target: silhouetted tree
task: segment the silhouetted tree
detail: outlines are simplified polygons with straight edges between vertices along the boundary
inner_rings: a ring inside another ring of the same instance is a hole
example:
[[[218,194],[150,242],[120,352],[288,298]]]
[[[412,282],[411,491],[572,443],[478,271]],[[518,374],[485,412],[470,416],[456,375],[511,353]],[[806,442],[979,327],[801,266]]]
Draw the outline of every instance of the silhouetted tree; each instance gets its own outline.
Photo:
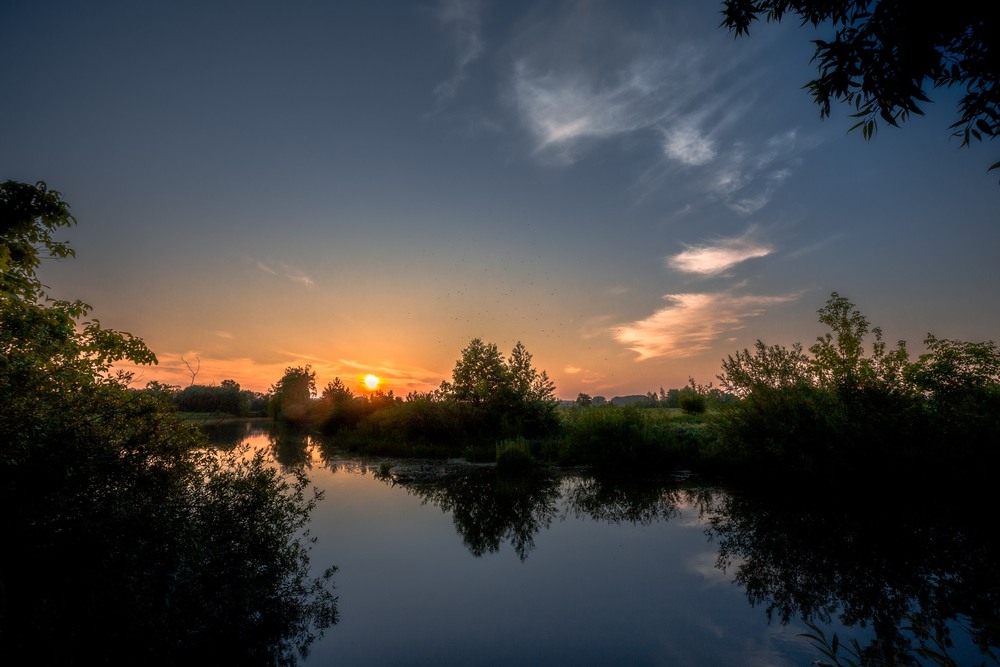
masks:
[[[723,25],[738,36],[747,35],[754,20],[781,21],[787,13],[797,15],[802,24],[831,24],[836,30],[833,40],[814,40],[816,47],[813,59],[818,65],[819,76],[806,84],[824,117],[829,116],[832,99],[851,104],[859,121],[850,129],[860,128],[867,139],[876,131],[878,119],[896,127],[912,114],[923,115],[920,104],[930,102],[925,87],[959,87],[964,91],[959,106],[959,119],[951,126],[965,147],[971,139],[994,138],[1000,133],[1000,14],[982,0],[957,0],[941,7],[904,0],[724,0]],[[989,169],[1000,167],[999,161]]]
[[[449,399],[470,406],[477,412],[472,416],[481,420],[481,429],[498,438],[520,435],[532,437],[544,433],[556,427],[554,385],[545,371],[538,371],[532,364],[532,357],[520,341],[515,345],[509,358],[505,360],[496,345],[476,338],[465,348],[453,371],[451,383],[443,382],[440,392]]]
[[[307,422],[311,417],[311,407],[312,397],[316,394],[315,373],[309,364],[303,367],[288,367],[280,380],[270,388],[271,400],[269,407],[269,411],[273,418],[296,422]]]
[[[197,429],[177,421],[163,395],[128,388],[134,376],[112,370],[115,362],[156,363],[156,358],[140,339],[83,319],[91,308],[83,302],[51,300],[35,274],[41,258],[74,255],[53,233],[75,222],[61,196],[41,183],[34,186],[8,182],[0,186],[0,507],[0,531],[6,543],[0,554],[0,641],[11,664],[187,664],[202,662],[268,665],[291,662],[319,631],[336,621],[336,605],[328,585],[332,569],[315,579],[309,575],[308,542],[302,535],[315,500],[303,475],[287,480],[260,456],[250,458],[209,449]]]

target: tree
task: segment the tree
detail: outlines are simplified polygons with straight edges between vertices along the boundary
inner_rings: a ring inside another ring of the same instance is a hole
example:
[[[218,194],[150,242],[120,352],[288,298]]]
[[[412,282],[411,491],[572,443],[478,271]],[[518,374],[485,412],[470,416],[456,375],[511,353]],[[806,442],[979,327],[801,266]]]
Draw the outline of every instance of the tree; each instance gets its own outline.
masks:
[[[488,404],[495,404],[507,398],[506,394],[511,392],[511,377],[503,358],[496,345],[492,343],[484,343],[480,338],[475,338],[462,350],[461,357],[455,364],[450,385],[451,396],[454,400],[471,403],[476,406],[484,406]]]
[[[39,183],[33,186],[9,181],[0,186],[0,507],[0,530],[7,546],[0,551],[0,638],[9,661],[41,664],[237,662],[241,664],[273,664],[292,660],[319,631],[336,621],[336,604],[328,586],[332,568],[315,580],[309,576],[308,541],[302,534],[317,498],[307,493],[309,482],[302,474],[288,481],[259,455],[251,457],[208,450],[198,429],[177,421],[158,384],[150,392],[130,390],[131,374],[112,371],[114,362],[155,363],[155,357],[140,339],[83,319],[91,308],[82,302],[51,300],[34,273],[43,257],[72,257],[72,249],[52,237],[57,230],[75,222],[60,194]]]
[[[541,434],[552,427],[557,401],[554,397],[554,385],[545,371],[539,371],[532,365],[532,356],[519,340],[506,361],[496,345],[476,338],[464,349],[453,370],[451,382],[443,382],[439,392],[448,399],[470,406],[484,421],[483,428],[495,435],[512,436]]]
[[[816,339],[807,355],[797,343],[790,349],[757,342],[756,352],[743,351],[723,361],[722,385],[743,399],[723,413],[719,426],[724,449],[732,460],[807,473],[857,471],[878,475],[908,471],[958,479],[993,469],[1000,454],[993,445],[1000,437],[1000,355],[994,342],[976,343],[939,339],[929,335],[925,342],[928,351],[911,363],[904,340],[888,350],[880,331],[845,298],[834,292],[819,313],[819,320],[832,330]],[[865,351],[865,336],[875,335],[869,351]]]
[[[269,390],[272,396],[270,410],[273,417],[295,422],[306,422],[310,417],[311,401],[316,392],[315,373],[309,364],[303,367],[287,367],[284,374]]]
[[[958,87],[964,91],[959,104],[959,118],[950,126],[966,147],[972,139],[995,138],[1000,132],[1000,18],[982,0],[957,0],[939,8],[906,0],[724,0],[723,25],[737,36],[748,35],[751,24],[762,16],[768,21],[780,22],[786,14],[797,14],[802,24],[832,24],[836,31],[833,40],[814,40],[816,47],[813,59],[818,65],[819,76],[805,84],[820,108],[821,117],[829,117],[832,99],[852,105],[857,122],[851,129],[860,128],[866,140],[874,136],[879,120],[896,127],[912,114],[923,115],[921,104],[930,102],[925,88]],[[989,168],[1000,168],[1000,161]]]
[[[532,356],[519,340],[512,351],[507,363],[512,388],[515,396],[530,401],[550,402],[554,400],[553,396],[555,388],[546,371],[537,371],[532,364]]]
[[[340,378],[336,377],[332,382],[328,382],[321,395],[323,400],[335,404],[353,401],[353,393],[346,386]]]
[[[33,186],[8,180],[0,188],[0,287],[5,299],[11,298],[33,303],[42,296],[42,286],[36,275],[36,270],[44,257],[59,259],[75,256],[75,252],[67,243],[54,240],[51,235],[59,228],[73,226],[76,222],[60,193],[48,190],[45,183],[40,182]]]
[[[722,372],[718,378],[723,389],[740,397],[745,397],[757,391],[772,389],[776,390],[812,384],[810,359],[804,354],[800,343],[794,343],[790,349],[780,345],[769,346],[757,339],[754,352],[745,349],[727,357],[722,363]]]
[[[593,398],[589,395],[585,393],[580,393],[575,400],[575,407],[587,408],[593,406]]]

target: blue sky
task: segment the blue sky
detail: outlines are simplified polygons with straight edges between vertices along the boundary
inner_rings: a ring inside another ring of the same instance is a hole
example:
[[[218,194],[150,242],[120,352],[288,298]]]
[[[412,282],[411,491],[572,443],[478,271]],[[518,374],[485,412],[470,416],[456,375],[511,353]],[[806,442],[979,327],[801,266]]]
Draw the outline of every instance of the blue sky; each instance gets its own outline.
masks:
[[[714,380],[722,357],[761,338],[769,343],[811,342],[822,331],[815,314],[833,290],[851,298],[891,340],[906,339],[915,354],[925,334],[969,340],[996,339],[999,326],[1000,177],[986,168],[998,159],[995,143],[961,149],[947,127],[955,119],[955,91],[936,91],[925,115],[864,142],[843,107],[824,121],[803,86],[813,75],[810,40],[830,34],[789,24],[759,26],[739,41],[719,27],[721,3],[707,2],[140,2],[13,2],[0,7],[0,90],[0,178],[47,183],[64,194],[80,224],[66,234],[78,258],[44,269],[54,295],[88,300],[103,324],[142,336],[161,360],[139,378],[190,383],[185,361],[200,360],[199,383],[232,378],[263,391],[290,365],[312,364],[320,383],[378,373],[397,394],[436,387],[473,336],[507,349],[520,339],[555,380],[559,396],[628,394]]]

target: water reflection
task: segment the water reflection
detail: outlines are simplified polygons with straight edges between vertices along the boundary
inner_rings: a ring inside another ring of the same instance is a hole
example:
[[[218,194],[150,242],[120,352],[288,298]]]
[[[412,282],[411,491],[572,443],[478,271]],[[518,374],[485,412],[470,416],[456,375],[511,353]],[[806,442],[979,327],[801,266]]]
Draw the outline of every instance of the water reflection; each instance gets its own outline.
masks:
[[[982,659],[1000,647],[1000,560],[990,527],[969,518],[965,507],[946,512],[932,506],[872,505],[848,508],[838,503],[806,504],[801,497],[758,497],[715,490],[695,494],[718,550],[717,566],[733,575],[753,606],[763,606],[768,616],[786,623],[793,617],[827,625],[834,617],[846,626],[872,629],[874,636],[862,649],[862,658],[878,664],[912,664],[912,656],[929,650],[944,654],[965,644],[977,646]]]
[[[466,550],[477,559],[500,552],[508,545],[525,566],[517,568],[527,576],[541,557],[538,536],[563,524],[584,519],[610,525],[662,532],[670,525],[700,523],[715,558],[715,567],[738,587],[750,606],[762,610],[769,623],[801,628],[803,621],[840,633],[842,647],[853,637],[861,643],[857,664],[917,664],[917,654],[923,664],[1000,664],[994,656],[1000,645],[1000,558],[989,526],[978,520],[978,507],[949,498],[933,498],[925,505],[893,498],[847,504],[848,498],[814,498],[803,492],[756,494],[701,483],[695,478],[670,478],[634,481],[596,477],[588,474],[547,472],[517,477],[499,476],[493,466],[435,461],[363,461],[347,457],[330,442],[288,431],[268,431],[265,442],[276,459],[285,467],[308,466],[369,478],[384,489],[397,489],[446,513]],[[684,577],[685,562],[658,561],[655,577]],[[935,662],[920,650],[928,649],[951,655],[955,663]],[[653,573],[639,571],[636,578],[652,578]],[[560,550],[550,539],[543,548]],[[519,576],[503,568],[506,577]]]
[[[577,475],[559,476],[543,474],[513,478],[499,476],[491,467],[444,471],[431,469],[383,475],[384,480],[450,513],[465,546],[476,557],[496,552],[507,542],[523,562],[535,547],[535,536],[567,512],[602,522],[652,527],[678,518],[686,506],[696,508],[709,538],[719,549],[715,567],[732,576],[753,607],[762,607],[770,621],[786,624],[796,619],[825,626],[835,622],[872,638],[861,644],[863,664],[915,664],[914,655],[964,655],[970,651],[979,658],[990,657],[1000,644],[1000,558],[984,525],[959,519],[955,514],[895,506],[887,511],[877,506],[805,505],[798,496],[755,496],[673,479],[632,483]]]
[[[679,514],[679,507],[684,497],[682,490],[676,485],[664,480],[657,481],[629,482],[591,477],[587,478],[577,478],[567,485],[567,501],[569,508],[579,516],[588,516],[596,520],[617,524],[626,523],[640,525],[648,525],[676,518]]]
[[[228,420],[210,421],[199,425],[210,443],[219,449],[230,450],[247,441],[262,437],[269,437],[276,428],[270,420],[244,420]]]
[[[534,536],[548,526],[559,513],[558,502],[560,495],[558,480],[551,475],[499,476],[491,466],[441,474],[413,476],[413,472],[391,475],[383,474],[382,478],[388,483],[401,486],[425,503],[431,503],[452,514],[455,527],[469,551],[476,557],[498,552],[502,544],[509,542],[520,559],[524,561],[535,547]]]

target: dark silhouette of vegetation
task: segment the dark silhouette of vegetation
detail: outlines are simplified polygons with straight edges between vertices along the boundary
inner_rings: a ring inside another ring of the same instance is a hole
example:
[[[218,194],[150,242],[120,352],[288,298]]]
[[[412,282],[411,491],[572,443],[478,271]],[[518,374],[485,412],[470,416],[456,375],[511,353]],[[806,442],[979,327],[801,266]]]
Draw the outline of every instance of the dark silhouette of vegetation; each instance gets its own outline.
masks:
[[[302,367],[289,367],[275,385],[271,387],[269,391],[270,399],[268,407],[269,415],[277,419],[302,424],[311,422],[315,417],[312,400],[316,393],[316,375],[309,365]]]
[[[830,329],[809,347],[758,344],[723,359],[720,388],[691,379],[683,388],[648,393],[601,405],[586,393],[558,408],[551,381],[531,365],[531,357],[519,342],[506,360],[495,346],[474,338],[456,363],[452,378],[432,393],[412,393],[404,399],[380,391],[356,397],[339,378],[327,384],[319,398],[314,398],[316,376],[309,367],[290,368],[273,389],[271,408],[281,421],[305,427],[318,426],[326,437],[323,447],[337,446],[361,453],[411,457],[456,457],[492,462],[509,471],[548,465],[583,465],[612,475],[631,474],[640,469],[687,469],[757,478],[797,478],[806,482],[833,481],[846,472],[875,484],[911,483],[931,477],[958,480],[968,475],[986,475],[1000,459],[1000,452],[989,445],[1000,438],[1000,353],[993,342],[974,343],[926,337],[926,353],[911,361],[904,340],[892,348],[849,300],[834,293],[819,313],[819,321]]]
[[[540,437],[550,432],[556,427],[554,386],[545,371],[537,371],[532,364],[532,356],[519,341],[505,361],[495,344],[473,339],[455,364],[451,382],[442,382],[439,392],[444,398],[468,407],[479,423],[482,433],[495,437]]]
[[[180,412],[193,413],[222,413],[238,417],[265,416],[269,397],[249,390],[243,390],[235,380],[228,379],[222,381],[218,386],[193,384],[181,390],[154,382],[148,383],[145,391],[156,393],[166,393],[173,406]]]
[[[719,378],[723,387],[744,398],[723,412],[715,422],[718,438],[717,460],[729,467],[768,473],[835,477],[845,472],[886,482],[915,475],[962,478],[970,475],[989,474],[1000,459],[995,443],[1000,441],[1000,352],[993,342],[973,343],[926,337],[927,352],[911,362],[904,340],[889,350],[880,333],[847,299],[834,292],[818,318],[832,330],[817,339],[806,353],[798,342],[791,347],[769,346],[758,340],[754,351],[742,350],[724,360]],[[864,351],[865,337],[873,335],[870,352]]]
[[[319,398],[315,398],[315,374],[309,366],[287,369],[285,374],[272,388],[268,412],[280,421],[317,428],[341,446],[363,452],[410,456],[452,456],[477,450],[488,451],[491,459],[500,440],[521,438],[540,439],[555,433],[559,427],[553,384],[545,372],[536,370],[532,364],[532,357],[521,343],[517,343],[506,360],[495,346],[474,338],[457,362],[450,382],[445,380],[436,392],[412,393],[404,399],[390,392],[376,391],[361,396],[355,395],[339,377],[326,384]]]
[[[310,579],[306,522],[317,499],[304,475],[281,476],[262,457],[208,449],[198,430],[177,420],[160,385],[150,392],[130,391],[131,374],[113,371],[115,362],[156,363],[155,356],[140,339],[85,319],[91,308],[82,302],[51,300],[35,273],[43,258],[70,258],[74,251],[52,235],[75,222],[60,194],[39,183],[33,186],[9,181],[0,186],[0,500],[5,547],[0,554],[0,641],[11,664],[187,664],[202,663],[264,665],[294,662],[322,630],[336,622],[336,599],[330,591],[332,568],[316,579]]]
[[[852,105],[857,122],[851,129],[860,128],[866,140],[874,135],[879,120],[896,127],[912,114],[924,115],[920,105],[929,102],[926,86],[962,89],[958,120],[950,126],[962,141],[962,146],[969,145],[970,139],[995,138],[1000,132],[1000,20],[997,13],[978,0],[959,0],[942,7],[897,0],[724,0],[723,25],[737,36],[747,35],[754,20],[781,21],[787,13],[797,15],[802,24],[832,25],[836,31],[832,40],[817,39],[813,61],[817,64],[819,76],[806,84],[823,117],[829,116],[833,99]],[[989,168],[1000,168],[1000,161]]]

